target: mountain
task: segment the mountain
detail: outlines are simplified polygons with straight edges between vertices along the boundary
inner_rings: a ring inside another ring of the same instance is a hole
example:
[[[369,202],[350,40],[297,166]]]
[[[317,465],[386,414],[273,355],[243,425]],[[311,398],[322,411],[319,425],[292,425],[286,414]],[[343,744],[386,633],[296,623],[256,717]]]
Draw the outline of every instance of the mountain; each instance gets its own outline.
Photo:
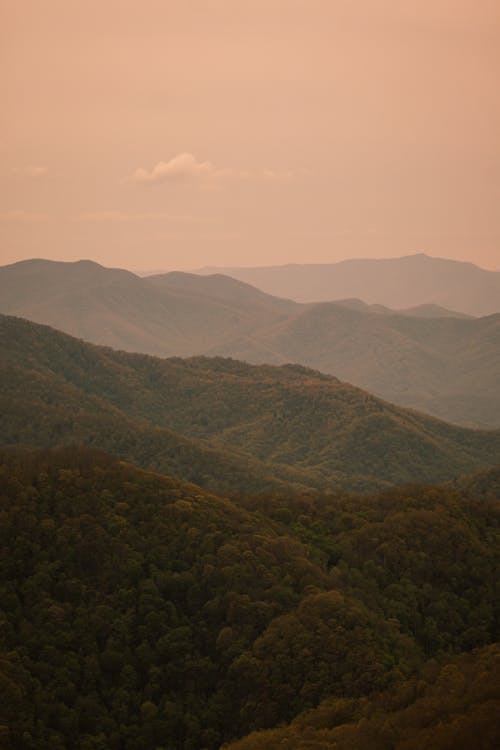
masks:
[[[440,482],[498,463],[500,433],[460,428],[416,412],[398,408],[337,379],[299,366],[254,366],[224,358],[160,359],[91,345],[44,326],[7,316],[0,316],[2,444],[39,447],[81,443],[99,448],[149,469],[167,471],[215,490],[263,490],[269,478],[301,489],[342,487],[364,490],[385,485],[419,481]]]
[[[412,317],[435,318],[447,317],[460,318],[469,318],[473,316],[455,311],[449,310],[439,305],[433,304],[422,304],[414,307],[403,309],[397,311],[399,314],[408,315]],[[371,309],[375,308],[372,304]],[[389,310],[389,313],[394,312]]]
[[[494,428],[500,426],[500,314],[476,318],[461,319],[450,317],[432,318],[366,311],[363,307],[333,303],[320,303],[301,307],[286,319],[248,336],[233,339],[208,350],[207,354],[219,354],[257,363],[269,362],[273,363],[298,362],[346,380],[395,403],[425,411],[446,420],[471,426]]]
[[[296,362],[337,376],[400,405],[420,409],[446,420],[468,426],[491,428],[500,427],[500,315],[474,319],[429,304],[397,312],[380,305],[369,305],[356,298],[308,305],[272,297],[245,283],[221,275],[207,276],[174,272],[143,279],[121,269],[108,269],[88,261],[61,263],[48,261],[27,261],[0,268],[0,310],[44,323],[95,343],[162,356],[225,355],[258,364]]]
[[[19,315],[60,329],[93,342],[131,351],[140,351],[164,356],[175,355],[184,356],[199,353],[206,347],[207,339],[213,346],[231,336],[241,335],[283,319],[296,305],[290,301],[275,299],[240,282],[222,277],[214,277],[205,282],[195,275],[172,273],[146,280],[122,269],[109,269],[91,261],[66,263],[43,260],[24,261],[0,268],[0,311],[7,314]]]
[[[201,274],[223,273],[253,285],[270,294],[303,302],[319,302],[337,299],[358,298],[370,304],[378,304],[397,309],[432,304],[471,315],[487,315],[500,312],[500,271],[488,271],[473,264],[431,257],[422,253],[393,259],[353,259],[330,264],[291,264],[282,266],[205,268],[196,271]]]
[[[193,273],[177,272],[170,272],[165,274],[147,277],[147,281],[158,289],[171,292],[181,293],[193,298],[219,301],[225,305],[234,305],[239,311],[248,311],[253,317],[260,311],[264,320],[273,312],[280,316],[287,315],[299,308],[298,303],[266,294],[254,287],[225,275],[217,274],[203,277]]]
[[[377,304],[369,305],[361,300],[356,298],[348,299],[334,299],[333,304],[361,312],[370,313],[392,315],[398,314],[412,317],[435,318],[449,317],[454,318],[470,318],[475,316],[469,315],[455,311],[449,310],[438,305],[430,304],[424,304],[409,308],[397,310],[394,310],[383,305]],[[215,277],[209,276],[204,276],[203,279],[210,279]],[[309,309],[314,306],[313,302],[307,305]],[[192,278],[195,274],[183,274]],[[302,308],[307,307],[303,303]],[[221,278],[230,278],[226,277],[221,276]]]
[[[241,496],[235,501],[171,477],[143,471],[92,450],[72,449],[0,455],[0,584],[2,592],[2,627],[0,633],[0,735],[3,747],[12,749],[145,750],[152,748],[217,750],[223,744],[246,736],[239,748],[334,747],[380,750],[404,736],[405,747],[476,747],[492,750],[498,737],[498,648],[494,646],[497,603],[495,573],[499,564],[498,502],[464,496],[449,487],[405,487],[373,496]]]

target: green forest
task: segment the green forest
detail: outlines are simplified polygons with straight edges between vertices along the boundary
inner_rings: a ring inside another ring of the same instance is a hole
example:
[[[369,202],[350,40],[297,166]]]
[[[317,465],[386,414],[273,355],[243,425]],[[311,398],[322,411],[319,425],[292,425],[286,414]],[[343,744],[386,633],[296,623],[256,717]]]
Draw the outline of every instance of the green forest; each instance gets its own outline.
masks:
[[[0,315],[0,562],[0,747],[10,750],[302,750],[448,750],[497,747],[500,737],[499,710],[500,433],[461,428],[390,404],[332,377],[297,365],[255,366],[225,358],[162,359],[95,346],[28,321]]]
[[[170,477],[142,470],[95,451],[77,447],[35,452],[7,452],[0,459],[2,621],[0,742],[12,750],[199,750],[268,748],[466,748],[471,737],[478,748],[494,748],[499,737],[498,631],[499,617],[498,572],[500,557],[498,471],[464,480],[460,486],[408,486],[371,494],[268,493],[223,497]],[[479,481],[482,491],[476,495],[472,489]]]
[[[0,0],[0,516],[0,750],[500,750],[500,0]]]
[[[334,487],[357,491],[372,491],[395,485],[418,482],[441,483],[498,463],[500,454],[500,431],[475,430],[454,426],[420,413],[399,408],[335,378],[297,365],[255,366],[224,358],[165,359],[116,351],[89,344],[44,326],[8,316],[0,316],[0,403],[3,446],[38,448],[77,444],[99,449],[144,468],[167,473],[220,493],[317,490],[326,491]]]

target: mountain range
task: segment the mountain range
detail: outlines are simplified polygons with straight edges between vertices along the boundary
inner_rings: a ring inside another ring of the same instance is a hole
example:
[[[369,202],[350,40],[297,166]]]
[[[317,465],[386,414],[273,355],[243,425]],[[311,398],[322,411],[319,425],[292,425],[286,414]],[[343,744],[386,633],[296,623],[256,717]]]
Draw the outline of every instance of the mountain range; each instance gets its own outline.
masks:
[[[422,253],[389,259],[351,259],[335,263],[319,264],[291,264],[279,266],[253,267],[204,267],[196,272],[203,274],[222,273],[255,286],[270,294],[293,299],[302,302],[318,302],[341,298],[359,298],[370,304],[379,304],[394,308],[406,308],[430,303],[471,315],[487,315],[500,311],[500,271],[490,271],[469,263],[432,257]]]
[[[0,647],[0,745],[13,750],[72,748],[76,750],[223,750],[300,750],[306,747],[339,750],[497,748],[499,736],[498,523],[500,432],[458,427],[416,411],[398,407],[331,375],[296,364],[251,364],[222,356],[158,357],[93,344],[24,318],[0,314],[0,586],[2,591]],[[296,340],[318,358],[335,331],[334,348],[342,354],[356,335],[366,350],[363,362],[388,360],[394,368],[405,339],[452,358],[472,380],[472,363],[491,377],[491,391],[481,393],[492,405],[499,315],[468,319],[426,307],[399,313],[353,300],[307,306],[275,298],[228,277],[170,274],[143,281],[127,272],[85,263],[46,267],[45,289],[28,273],[33,309],[57,315],[66,310],[70,325],[101,325],[100,335],[140,342],[146,326],[156,346],[176,334],[178,344],[208,346],[211,331],[226,327],[216,348],[227,345],[284,348]],[[8,304],[16,305],[15,295],[6,283]]]
[[[296,305],[290,301],[275,299],[243,283],[221,276],[207,278],[177,273],[141,278],[126,270],[105,268],[91,261],[64,263],[33,259],[0,268],[0,311],[50,325],[95,343],[164,356],[190,356],[209,346],[215,346],[230,337],[242,335],[285,318]]]
[[[217,491],[245,491],[327,489],[334,487],[361,490],[413,482],[441,482],[497,463],[500,452],[500,431],[482,431],[457,427],[419,413],[394,406],[333,377],[297,365],[257,366],[222,358],[162,359],[91,345],[50,328],[13,317],[0,316],[0,325],[2,442],[4,446],[37,448],[78,443],[98,448],[147,468],[169,473]]]
[[[395,311],[379,304],[369,304],[357,299],[344,299],[333,302],[303,304],[271,296],[241,281],[222,275],[203,276],[177,272],[142,278],[122,269],[109,269],[87,260],[69,264],[33,259],[0,268],[0,311],[47,324],[97,344],[160,356],[222,355],[258,364],[282,364],[294,362],[332,374],[399,405],[420,409],[450,422],[491,429],[500,426],[500,313],[477,318],[455,313],[430,303]]]

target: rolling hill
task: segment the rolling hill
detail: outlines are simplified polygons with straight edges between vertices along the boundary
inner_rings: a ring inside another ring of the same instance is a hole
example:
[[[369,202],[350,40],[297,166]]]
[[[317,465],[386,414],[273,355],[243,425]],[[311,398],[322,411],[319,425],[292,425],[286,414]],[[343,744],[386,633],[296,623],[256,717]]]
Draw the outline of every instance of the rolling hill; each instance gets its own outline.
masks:
[[[346,380],[395,403],[420,409],[446,420],[458,423],[493,428],[500,425],[500,314],[478,318],[462,319],[451,317],[429,318],[390,313],[376,313],[335,303],[322,303],[310,306],[304,306],[286,319],[248,336],[230,340],[206,353],[230,356],[256,363],[271,362],[275,363],[298,362]]]
[[[124,270],[104,268],[92,262],[64,263],[29,261],[0,268],[0,310],[50,325],[95,343],[161,356],[225,355],[257,364],[284,364],[292,361],[334,375],[400,405],[424,410],[442,419],[468,426],[491,428],[500,427],[500,314],[475,319],[431,304],[395,311],[380,305],[370,305],[353,298],[329,303],[303,304],[272,297],[247,284],[222,275],[204,276],[174,272],[142,279]]]
[[[262,490],[269,479],[299,486],[326,489],[336,486],[357,489],[419,481],[440,482],[498,463],[500,433],[455,427],[419,413],[399,408],[332,377],[298,366],[254,366],[224,358],[160,359],[93,346],[44,326],[8,316],[0,317],[2,438],[3,445],[39,447],[79,443],[102,449],[147,468],[169,472],[212,489]]]
[[[430,303],[471,315],[487,315],[500,312],[500,271],[488,271],[472,264],[433,257],[421,253],[413,255],[390,259],[354,259],[328,264],[294,264],[264,267],[208,267],[196,271],[202,274],[222,273],[253,285],[270,294],[303,302],[318,302],[346,298],[359,298],[368,303],[384,305],[390,308],[407,308]]]
[[[66,263],[43,260],[29,260],[0,268],[0,311],[7,314],[19,315],[57,328],[90,341],[132,351],[138,351],[165,356],[175,355],[184,356],[198,353],[206,347],[207,339],[213,346],[231,336],[239,335],[283,319],[296,305],[290,301],[275,299],[242,283],[222,277],[216,277],[201,283],[200,277],[174,273],[146,280],[122,269],[109,269],[91,261]]]

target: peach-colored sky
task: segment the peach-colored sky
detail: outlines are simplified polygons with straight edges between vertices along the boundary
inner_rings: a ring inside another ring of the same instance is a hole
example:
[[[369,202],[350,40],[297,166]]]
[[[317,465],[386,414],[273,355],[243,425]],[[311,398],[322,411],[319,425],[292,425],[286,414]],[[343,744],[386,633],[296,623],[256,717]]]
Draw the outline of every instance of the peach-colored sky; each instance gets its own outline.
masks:
[[[500,2],[492,0],[162,0],[3,0],[0,11],[2,115],[0,137],[0,262],[6,263],[33,256],[69,260],[85,257],[110,265],[141,269],[187,269],[205,265],[251,265],[339,260],[348,257],[391,257],[420,251],[500,269]]]

